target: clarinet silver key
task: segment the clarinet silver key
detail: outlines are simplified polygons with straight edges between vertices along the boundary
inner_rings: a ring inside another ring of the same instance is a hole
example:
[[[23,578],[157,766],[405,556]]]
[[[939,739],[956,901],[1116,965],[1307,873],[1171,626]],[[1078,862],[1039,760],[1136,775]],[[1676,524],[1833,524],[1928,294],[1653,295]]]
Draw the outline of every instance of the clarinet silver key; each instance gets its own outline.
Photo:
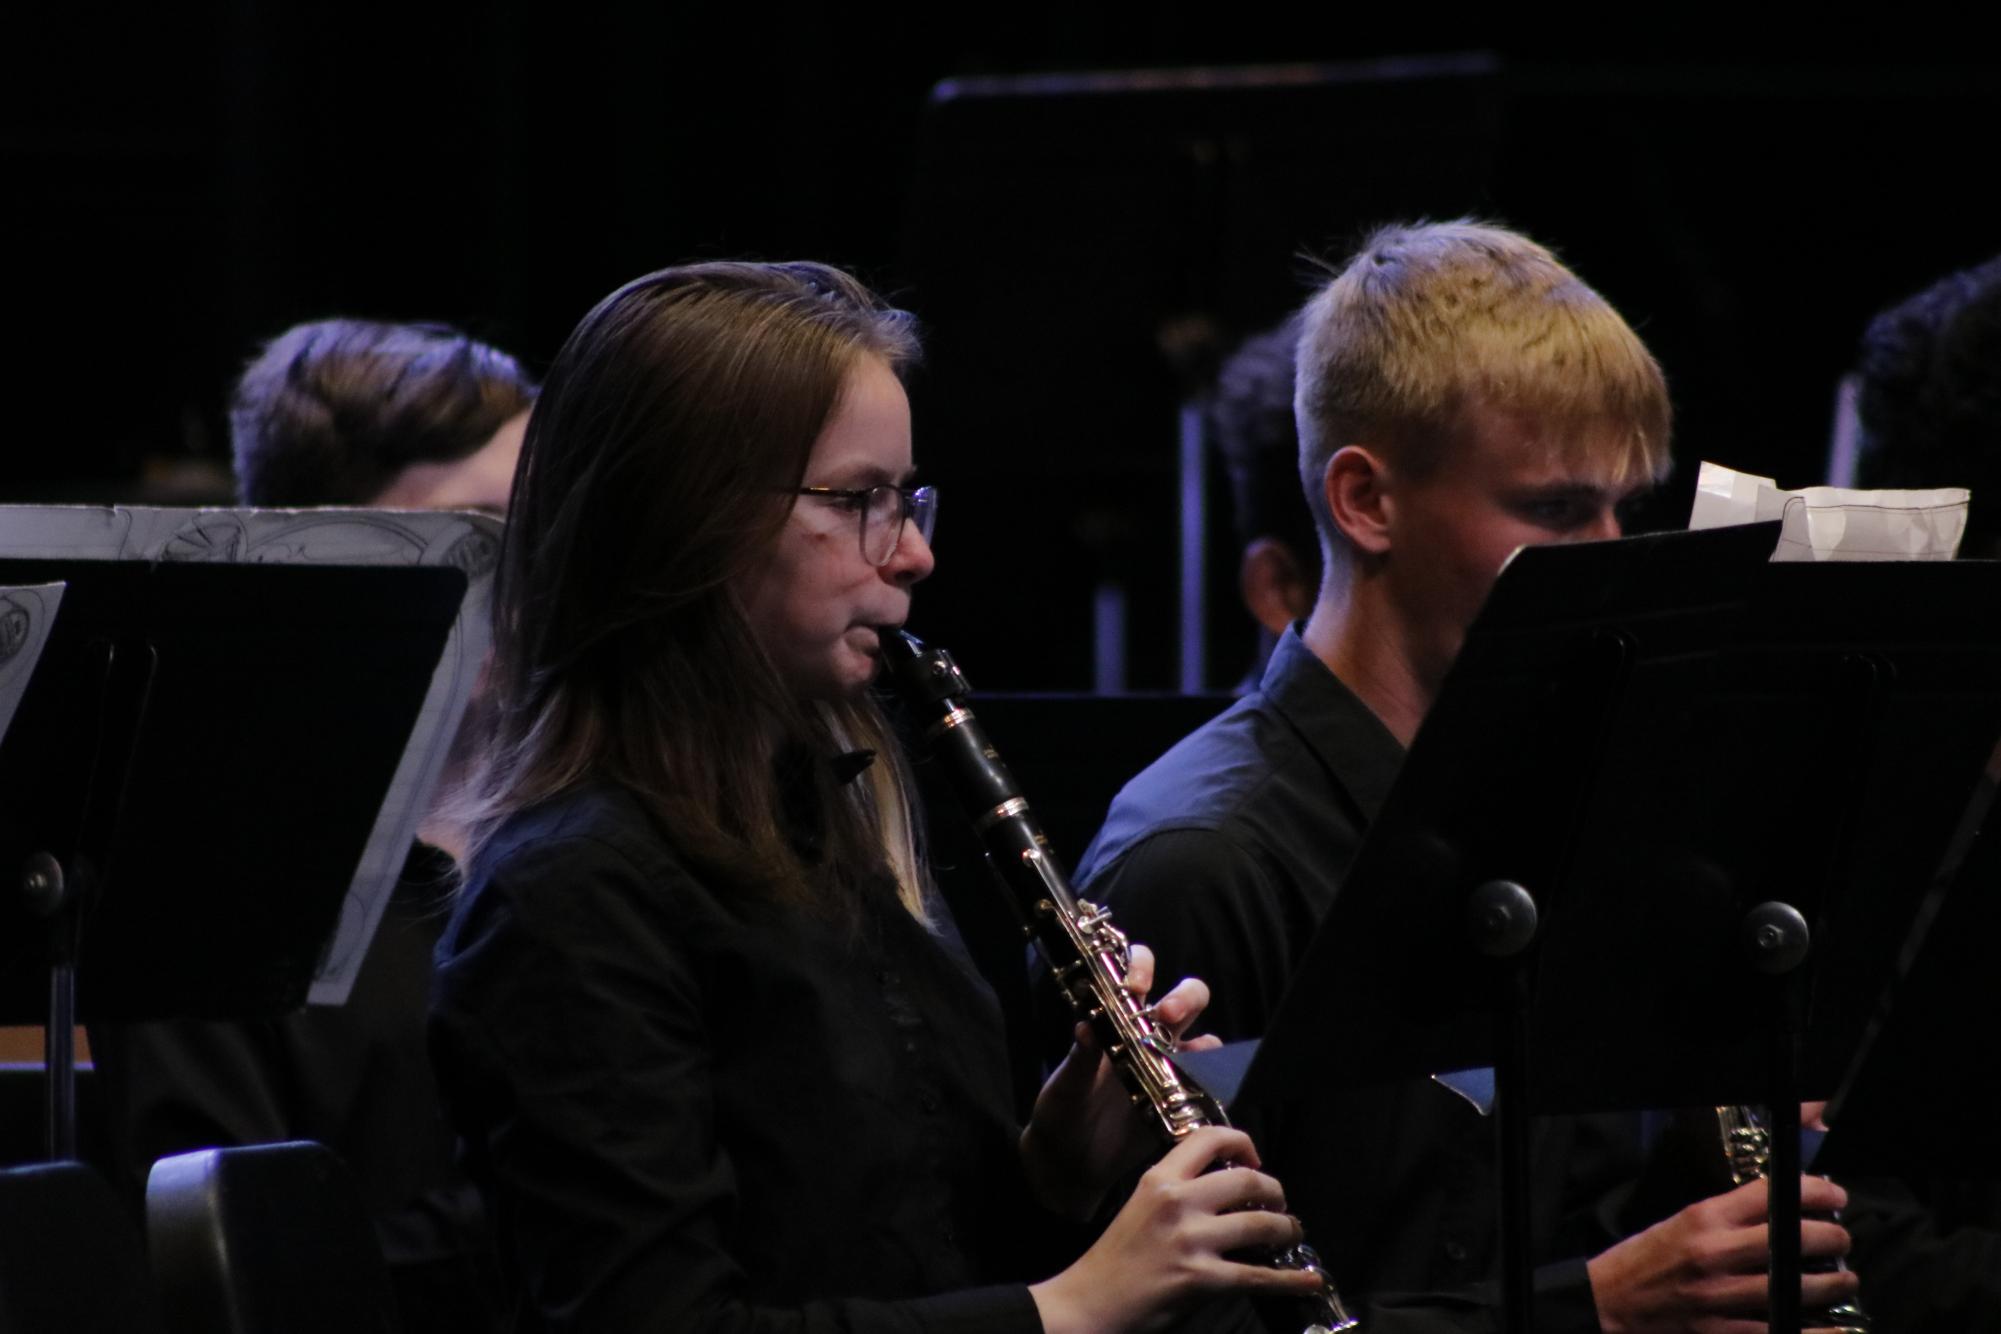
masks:
[[[1175,1039],[1125,986],[1131,947],[1104,907],[1076,898],[1030,807],[965,702],[971,690],[950,655],[897,630],[881,635],[882,652],[896,686],[929,723],[925,739],[970,816],[991,862],[1011,894],[1015,910],[1073,1009],[1093,1025],[1102,1047],[1139,1105],[1150,1113],[1165,1141],[1174,1142],[1203,1127],[1230,1125],[1222,1106],[1174,1063]],[[1267,1257],[1272,1267],[1315,1274],[1321,1281],[1322,1296],[1307,1301],[1300,1334],[1337,1334],[1357,1327],[1313,1248],[1303,1243]]]

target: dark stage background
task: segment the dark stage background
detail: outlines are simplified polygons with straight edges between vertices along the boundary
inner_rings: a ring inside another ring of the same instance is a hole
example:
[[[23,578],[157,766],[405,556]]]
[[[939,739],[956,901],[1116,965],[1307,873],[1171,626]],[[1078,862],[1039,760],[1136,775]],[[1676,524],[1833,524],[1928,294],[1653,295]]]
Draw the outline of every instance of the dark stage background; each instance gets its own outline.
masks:
[[[921,465],[944,488],[939,573],[919,600],[914,628],[952,646],[983,687],[1080,688],[1093,681],[1093,606],[1124,598],[1129,686],[1157,690],[1179,684],[1177,408],[1228,341],[1277,319],[1305,290],[1308,253],[1337,257],[1373,220],[1474,211],[1545,239],[1628,315],[1664,362],[1677,400],[1681,496],[1694,459],[1712,457],[1798,485],[1819,480],[1835,383],[1872,311],[2001,248],[1989,201],[2000,67],[1957,57],[1751,60],[1692,43],[1680,54],[1572,53],[1460,34],[1419,17],[1335,35],[1251,23],[1249,13],[1122,22],[1044,5],[949,13],[864,33],[831,16],[786,23],[745,8],[694,19],[669,6],[610,5],[554,17],[500,2],[456,11],[237,6],[34,18],[0,46],[0,224],[13,270],[2,500],[167,501],[213,498],[226,453],[221,404],[229,378],[257,343],[295,320],[337,313],[450,320],[544,365],[577,315],[619,281],[691,257],[824,258],[854,267],[917,311],[930,330],[931,362],[915,387]],[[1206,684],[1235,679],[1249,630],[1228,599],[1227,514],[1212,512]]]

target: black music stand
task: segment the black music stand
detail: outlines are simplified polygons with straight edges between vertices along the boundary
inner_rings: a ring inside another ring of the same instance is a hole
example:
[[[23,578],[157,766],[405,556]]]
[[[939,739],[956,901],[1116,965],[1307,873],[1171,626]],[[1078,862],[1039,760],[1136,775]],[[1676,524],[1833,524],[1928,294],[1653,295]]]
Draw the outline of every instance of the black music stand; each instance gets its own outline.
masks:
[[[458,612],[468,581],[457,567],[357,567],[68,560],[0,560],[0,584],[63,581],[69,585],[34,679],[0,748],[0,861],[20,890],[0,898],[0,1021],[48,1023],[49,1157],[74,1155],[72,1030],[79,1019],[232,1018],[279,1014],[302,1004]]]
[[[1314,943],[1246,1081],[1239,1107],[1296,1105],[1353,1084],[1495,1065],[1503,1206],[1503,1281],[1510,1329],[1531,1328],[1525,1124],[1532,1113],[1765,1101],[1773,1111],[1774,1329],[1796,1328],[1799,1094],[1832,1092],[2001,730],[2001,578],[1976,564],[1767,565],[1775,524],[1522,551],[1499,579]],[[1264,1153],[1283,1177],[1287,1146],[1275,1142]]]

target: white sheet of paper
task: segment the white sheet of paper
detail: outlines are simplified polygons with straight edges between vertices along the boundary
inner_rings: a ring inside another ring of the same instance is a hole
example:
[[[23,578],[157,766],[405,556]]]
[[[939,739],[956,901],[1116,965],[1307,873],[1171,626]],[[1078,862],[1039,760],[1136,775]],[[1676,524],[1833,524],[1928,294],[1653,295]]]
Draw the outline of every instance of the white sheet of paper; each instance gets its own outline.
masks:
[[[1781,491],[1772,479],[1743,473],[1706,461],[1701,466],[1688,528],[1697,529],[1779,519],[1783,524],[1773,560],[1951,560],[1965,532],[1970,493],[1965,487],[1928,490],[1862,490],[1815,486],[1796,491]]]
[[[0,739],[5,737],[38,663],[67,585],[58,582],[36,585],[0,586]]]
[[[490,637],[489,605],[501,534],[500,521],[485,514],[445,511],[192,509],[70,506],[0,506],[0,556],[20,558],[360,565],[455,565],[468,575],[467,593],[349,889],[347,901],[309,993],[309,1004],[344,1004],[379,920],[391,897],[486,655]]]

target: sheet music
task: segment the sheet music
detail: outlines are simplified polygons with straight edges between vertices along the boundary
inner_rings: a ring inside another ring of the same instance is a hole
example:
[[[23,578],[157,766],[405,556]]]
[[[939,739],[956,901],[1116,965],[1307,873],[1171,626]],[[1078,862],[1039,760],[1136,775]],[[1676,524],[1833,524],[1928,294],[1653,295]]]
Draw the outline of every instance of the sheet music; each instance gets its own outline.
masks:
[[[354,877],[342,913],[309,993],[309,1004],[344,1004],[371,938],[394,890],[487,653],[490,637],[490,596],[502,532],[499,519],[471,512],[328,509],[282,510],[55,506],[0,506],[0,557],[344,565],[455,565],[469,578],[467,592]]]
[[[0,586],[0,738],[6,735],[43,651],[66,585],[60,582],[38,585]]]
[[[1706,461],[1702,463],[1688,528],[1698,529],[1779,519],[1783,525],[1773,560],[1951,560],[1965,532],[1970,493],[1965,487],[1924,490],[1861,490],[1832,487],[1811,487],[1796,491],[1781,491],[1772,479],[1743,473]]]

